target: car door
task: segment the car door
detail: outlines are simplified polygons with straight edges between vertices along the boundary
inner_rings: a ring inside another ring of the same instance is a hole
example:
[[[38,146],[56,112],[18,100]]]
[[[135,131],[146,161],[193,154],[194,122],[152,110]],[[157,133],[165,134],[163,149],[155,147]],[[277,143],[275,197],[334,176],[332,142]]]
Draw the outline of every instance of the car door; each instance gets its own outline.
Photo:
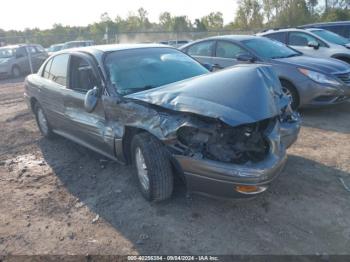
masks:
[[[249,52],[237,44],[230,42],[231,41],[218,40],[216,44],[215,53],[213,60],[213,64],[214,64],[216,68],[224,68],[236,65],[239,64],[246,63],[248,62],[238,61],[237,58],[238,56],[244,54],[250,54]]]
[[[48,60],[45,65],[41,73],[41,80],[37,87],[39,91],[38,97],[39,102],[41,105],[52,128],[56,131],[65,131],[66,125],[66,121],[64,115],[64,104],[63,99],[64,95],[67,85],[67,71],[69,59],[70,58],[69,54],[62,54],[54,57]]]
[[[213,59],[215,44],[216,41],[212,40],[207,40],[197,43],[196,43],[186,48],[185,52],[189,55],[196,59],[199,63],[204,64],[213,64]]]
[[[85,110],[84,103],[86,93],[90,90],[94,88],[102,89],[100,77],[94,61],[89,56],[82,54],[73,54],[71,57],[69,67],[69,87],[65,90],[64,103],[64,114],[67,121],[67,128],[69,135],[73,137],[81,143],[97,151],[104,152],[111,155],[113,154],[113,147],[110,143],[111,139],[106,138],[106,123],[105,114],[101,99],[99,101],[96,108],[90,114]]]
[[[16,59],[15,63],[19,68],[22,73],[25,73],[30,72],[30,69],[28,57],[26,49],[24,46],[22,46],[17,48],[16,47],[15,61]]]
[[[290,31],[288,35],[288,45],[306,55],[317,57],[327,57],[326,53],[324,49],[327,48],[326,44],[317,38],[307,33],[296,31]],[[319,47],[317,48],[310,46],[309,47],[310,43],[318,43]]]

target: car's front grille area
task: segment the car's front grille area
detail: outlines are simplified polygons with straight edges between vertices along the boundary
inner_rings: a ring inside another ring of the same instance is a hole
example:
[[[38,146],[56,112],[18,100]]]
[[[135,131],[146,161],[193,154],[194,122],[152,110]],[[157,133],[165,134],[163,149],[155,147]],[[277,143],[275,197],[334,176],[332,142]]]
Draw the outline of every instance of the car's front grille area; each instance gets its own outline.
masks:
[[[350,85],[350,72],[346,72],[348,73],[335,74],[336,77],[343,82],[348,85]]]

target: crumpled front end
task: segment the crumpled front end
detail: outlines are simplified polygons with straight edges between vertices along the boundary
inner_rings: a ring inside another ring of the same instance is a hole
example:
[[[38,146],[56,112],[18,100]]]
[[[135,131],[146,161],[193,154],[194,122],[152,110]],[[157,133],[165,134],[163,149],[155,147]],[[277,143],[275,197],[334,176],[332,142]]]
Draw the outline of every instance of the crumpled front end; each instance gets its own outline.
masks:
[[[157,127],[148,130],[162,141],[167,147],[172,156],[175,166],[184,176],[189,191],[225,197],[248,197],[265,191],[270,183],[280,174],[286,162],[286,150],[297,138],[300,127],[300,116],[291,110],[289,100],[284,96],[277,76],[270,66],[249,66],[237,67],[206,75],[150,90],[126,96],[132,102],[137,101],[143,106],[147,106],[147,110],[152,110],[154,117],[146,120],[131,121],[133,114],[128,115],[129,125],[147,130],[148,126]]]
[[[269,183],[281,172],[286,162],[286,148],[281,141],[281,137],[280,130],[281,126],[278,118],[271,118],[257,123],[233,127],[218,123],[216,127],[209,130],[184,127],[178,130],[178,140],[173,144],[168,147],[185,175],[186,182],[189,190],[206,194],[225,197],[245,197],[264,192],[267,188]]]

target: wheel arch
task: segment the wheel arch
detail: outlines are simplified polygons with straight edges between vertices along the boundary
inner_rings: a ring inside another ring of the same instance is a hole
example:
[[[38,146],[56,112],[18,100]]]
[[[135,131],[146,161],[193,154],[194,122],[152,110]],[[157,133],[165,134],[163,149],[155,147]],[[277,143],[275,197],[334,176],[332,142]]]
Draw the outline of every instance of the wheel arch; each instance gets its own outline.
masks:
[[[35,97],[31,97],[30,100],[30,104],[31,110],[34,114],[35,110],[35,105],[39,103],[37,99]]]
[[[130,126],[126,126],[122,140],[122,146],[123,154],[125,161],[125,163],[129,165],[130,164],[132,163],[131,143],[134,136],[141,133],[147,133],[157,138],[158,139],[156,136],[147,130],[141,128]],[[177,177],[181,179],[181,181],[185,182],[185,178],[184,173],[181,167],[174,157],[170,154],[170,161],[175,177]]]

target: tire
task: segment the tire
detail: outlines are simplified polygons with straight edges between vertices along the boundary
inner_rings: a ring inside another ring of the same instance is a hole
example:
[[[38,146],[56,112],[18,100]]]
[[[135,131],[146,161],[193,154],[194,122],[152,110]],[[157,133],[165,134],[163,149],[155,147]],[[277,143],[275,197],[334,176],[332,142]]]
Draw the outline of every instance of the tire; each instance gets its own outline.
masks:
[[[139,187],[142,194],[146,200],[156,202],[163,201],[170,198],[172,194],[174,180],[169,155],[163,144],[153,136],[147,133],[141,133],[134,136],[131,145],[132,161]]]
[[[291,106],[293,110],[297,110],[299,106],[299,96],[297,91],[294,86],[290,83],[284,80],[281,80],[282,90],[284,93],[286,95],[291,98]]]
[[[22,74],[21,70],[18,66],[14,66],[11,71],[12,77],[17,78],[19,78]]]
[[[34,108],[35,116],[38,127],[42,135],[46,138],[51,139],[54,137],[54,133],[53,133],[49,123],[43,110],[39,103],[35,103]]]

